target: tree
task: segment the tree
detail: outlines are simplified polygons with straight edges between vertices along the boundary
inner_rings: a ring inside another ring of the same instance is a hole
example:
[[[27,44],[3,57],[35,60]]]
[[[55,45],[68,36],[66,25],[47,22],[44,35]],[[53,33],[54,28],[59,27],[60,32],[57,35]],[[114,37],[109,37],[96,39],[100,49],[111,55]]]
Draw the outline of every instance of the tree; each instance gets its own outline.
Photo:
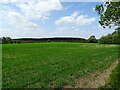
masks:
[[[103,44],[107,44],[105,36],[103,36],[99,39],[98,43]]]
[[[115,32],[112,33],[113,41],[113,43],[120,44],[120,28],[117,28]]]
[[[4,36],[2,39],[2,43],[5,44],[7,43],[6,38]]]
[[[107,36],[103,36],[99,39],[98,43],[105,44],[120,44],[120,34],[117,33],[120,33],[120,31],[118,30],[115,31],[111,34],[105,35]]]
[[[12,39],[10,37],[6,37],[6,41],[8,45],[9,44],[12,43]]]
[[[120,0],[111,0],[110,2],[110,0],[104,3],[105,4],[96,5],[95,11],[96,10],[100,16],[100,22],[99,20],[100,25],[104,28],[108,27],[111,28],[113,26],[117,26],[116,31],[111,34],[110,34],[106,36],[104,36],[99,39],[99,43],[101,43],[108,44],[106,43],[112,44],[110,43],[115,44],[120,44]]]
[[[93,43],[97,43],[97,41],[94,35],[93,35],[89,37],[88,42]]]
[[[111,34],[107,34],[109,35],[106,35],[106,43],[109,44],[113,44],[113,38]]]
[[[95,10],[97,11],[100,16],[100,22],[99,20],[100,25],[104,28],[108,27],[111,28],[111,26],[118,26],[119,29],[120,25],[120,1],[116,2],[115,1],[115,0],[110,1],[112,2],[109,1],[108,3],[108,1],[103,4],[97,5],[96,6]]]
[[[12,42],[12,39],[9,37],[3,37],[2,40],[3,45],[4,44],[8,44]]]
[[[20,43],[20,41],[18,40],[14,40],[9,37],[2,37],[2,43],[5,44],[16,43]]]

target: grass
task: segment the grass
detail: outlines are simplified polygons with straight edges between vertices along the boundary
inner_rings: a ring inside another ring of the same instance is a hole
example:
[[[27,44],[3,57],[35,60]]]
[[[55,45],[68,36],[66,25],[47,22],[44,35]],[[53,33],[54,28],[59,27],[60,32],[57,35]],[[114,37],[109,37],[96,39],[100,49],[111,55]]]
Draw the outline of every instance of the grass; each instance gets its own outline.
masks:
[[[114,70],[112,72],[109,77],[109,78],[104,86],[101,86],[100,89],[105,88],[119,88],[120,90],[120,77],[119,79],[120,73],[120,64],[118,64]]]
[[[109,45],[81,43],[32,43],[26,44],[4,44],[2,47],[3,50],[2,55],[2,75],[3,85],[2,83],[3,88],[45,88],[52,87],[57,88],[61,87],[65,85],[74,85],[75,80],[87,74],[96,70],[100,70],[101,71],[106,69],[107,68],[117,59],[118,55],[118,46],[116,45]]]

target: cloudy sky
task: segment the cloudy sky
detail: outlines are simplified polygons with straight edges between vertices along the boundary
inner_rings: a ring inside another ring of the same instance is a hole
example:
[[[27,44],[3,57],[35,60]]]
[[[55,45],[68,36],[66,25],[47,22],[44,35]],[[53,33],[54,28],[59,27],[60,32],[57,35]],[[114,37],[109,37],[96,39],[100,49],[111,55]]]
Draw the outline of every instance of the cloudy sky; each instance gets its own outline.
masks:
[[[114,30],[114,28],[108,29],[109,28],[103,29],[98,23],[99,19],[99,15],[97,13],[94,9],[96,4],[100,4],[103,2],[61,2],[58,0],[2,0],[4,1],[0,2],[0,21],[3,21],[1,22],[0,23],[0,37],[4,36],[8,36],[14,38],[19,38],[26,37],[24,38],[30,37],[34,38],[51,37],[76,37],[87,38],[91,36],[91,35],[95,35],[96,37],[97,38],[101,38],[100,37],[109,33],[112,33]]]

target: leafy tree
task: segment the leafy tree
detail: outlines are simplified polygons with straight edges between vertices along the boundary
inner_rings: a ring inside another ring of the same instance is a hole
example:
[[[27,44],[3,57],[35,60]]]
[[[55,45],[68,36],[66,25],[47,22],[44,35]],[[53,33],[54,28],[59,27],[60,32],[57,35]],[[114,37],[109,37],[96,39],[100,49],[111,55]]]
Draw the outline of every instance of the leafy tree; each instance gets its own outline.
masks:
[[[100,25],[104,28],[114,26],[118,26],[119,28],[120,24],[120,1],[116,2],[115,1],[115,0],[110,1],[112,2],[108,1],[103,4],[97,5],[96,6],[95,10],[97,11],[100,16],[100,22],[99,20]]]
[[[89,37],[88,42],[93,43],[97,43],[97,41],[94,35],[93,35]]]
[[[104,28],[108,27],[111,28],[113,26],[117,26],[116,31],[111,34],[107,35],[108,36],[104,36],[99,39],[99,43],[109,44],[107,43],[112,44],[110,43],[115,44],[120,44],[120,0],[112,0],[110,1],[111,0],[107,1],[103,4],[96,5],[95,11],[96,10],[100,16],[100,22],[99,20],[100,25]]]
[[[113,38],[111,34],[107,34],[109,35],[106,35],[106,42],[109,44],[113,44]]]
[[[105,44],[120,44],[120,33],[119,35],[120,31],[118,30],[115,31],[111,34],[105,35],[107,36],[103,36],[99,39],[98,43]]]
[[[2,44],[2,38],[0,38],[0,44]]]
[[[4,36],[2,39],[2,43],[5,44],[7,43],[6,38]]]
[[[12,43],[12,39],[10,37],[6,37],[6,41],[8,45],[9,44]]]
[[[9,37],[3,37],[2,40],[3,45],[4,44],[8,44],[12,42],[12,39]]]
[[[120,44],[120,28],[117,28],[115,32],[112,33],[113,41],[113,43]]]
[[[98,43],[102,44],[106,44],[106,40],[105,36],[103,36],[99,39]]]
[[[16,43],[20,43],[20,41],[18,40],[14,40],[9,37],[3,37],[2,39],[2,43],[5,44]]]

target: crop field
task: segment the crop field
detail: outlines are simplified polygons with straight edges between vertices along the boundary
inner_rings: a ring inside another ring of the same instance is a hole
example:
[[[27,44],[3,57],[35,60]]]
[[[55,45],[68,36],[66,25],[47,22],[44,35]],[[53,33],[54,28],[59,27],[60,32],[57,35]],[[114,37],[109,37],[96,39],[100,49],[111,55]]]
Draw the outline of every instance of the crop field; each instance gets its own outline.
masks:
[[[74,84],[76,80],[77,79],[95,71],[101,71],[101,72],[110,67],[111,64],[117,60],[118,56],[118,46],[116,45],[107,45],[87,43],[27,43],[25,44],[6,44],[2,45],[2,80],[3,80],[2,84],[3,88],[49,88],[47,87],[57,88],[62,87],[66,85],[74,85]]]

